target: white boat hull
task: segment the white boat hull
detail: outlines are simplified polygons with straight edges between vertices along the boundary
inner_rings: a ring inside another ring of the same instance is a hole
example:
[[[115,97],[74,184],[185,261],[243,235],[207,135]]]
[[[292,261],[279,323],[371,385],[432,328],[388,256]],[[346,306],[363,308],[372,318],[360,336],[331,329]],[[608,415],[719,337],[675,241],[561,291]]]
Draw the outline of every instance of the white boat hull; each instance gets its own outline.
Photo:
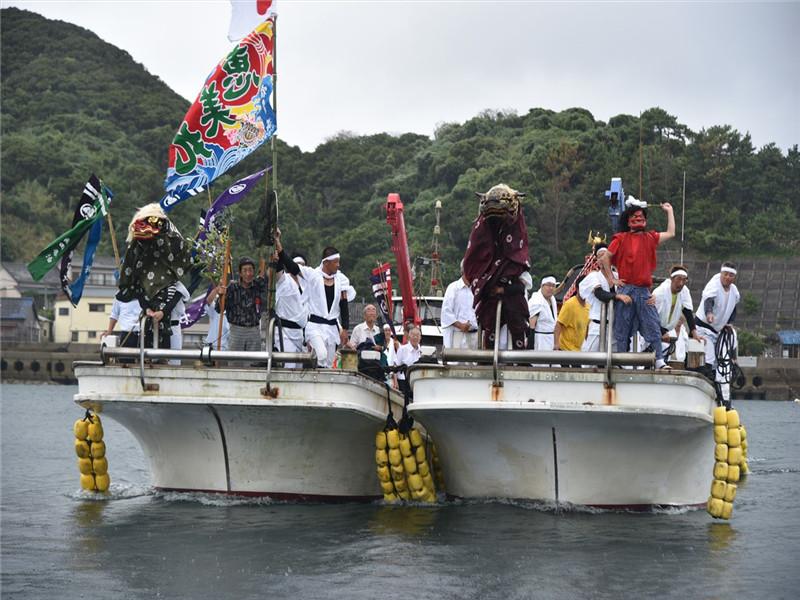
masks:
[[[640,370],[615,371],[616,383],[613,392],[603,386],[603,372],[593,369],[563,369],[507,367],[502,371],[502,387],[493,387],[491,367],[417,366],[409,374],[415,397],[408,411],[425,426],[437,446],[448,494],[465,498],[507,498],[614,508],[646,509],[656,506],[700,506],[707,501],[714,462],[713,419],[714,389],[696,374],[661,374]]]
[[[75,401],[115,420],[131,432],[138,441],[150,465],[154,487],[163,490],[210,492],[289,499],[332,501],[370,500],[381,496],[374,465],[374,433],[384,425],[387,411],[386,387],[351,372],[306,370],[274,370],[271,387],[278,391],[275,398],[265,397],[264,370],[155,367],[147,370],[146,382],[159,389],[143,393],[137,367],[76,365],[79,388]],[[399,416],[401,398],[392,392],[393,411]]]

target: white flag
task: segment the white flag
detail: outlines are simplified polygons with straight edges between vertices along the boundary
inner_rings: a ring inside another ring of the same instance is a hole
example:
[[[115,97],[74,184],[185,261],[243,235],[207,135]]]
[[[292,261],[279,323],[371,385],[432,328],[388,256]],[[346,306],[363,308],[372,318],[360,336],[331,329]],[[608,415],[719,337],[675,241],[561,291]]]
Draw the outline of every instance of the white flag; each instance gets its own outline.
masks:
[[[261,23],[272,17],[277,15],[276,8],[277,0],[231,0],[231,19],[228,36],[230,41],[237,41],[243,38],[247,35]]]

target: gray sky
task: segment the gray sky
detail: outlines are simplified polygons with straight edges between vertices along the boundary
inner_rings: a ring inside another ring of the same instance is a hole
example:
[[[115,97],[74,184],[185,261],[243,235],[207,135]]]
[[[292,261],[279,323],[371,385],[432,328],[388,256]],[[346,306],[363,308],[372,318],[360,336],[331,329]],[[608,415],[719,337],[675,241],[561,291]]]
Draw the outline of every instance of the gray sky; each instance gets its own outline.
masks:
[[[535,106],[556,110],[580,106],[602,121],[620,113],[635,114],[658,105],[695,130],[726,123],[743,133],[749,131],[757,148],[772,141],[784,150],[800,141],[800,2],[758,3],[619,2],[615,3],[318,1],[278,0],[278,136],[306,151],[342,130],[358,134],[415,132],[431,136],[438,122],[462,122],[485,109],[513,109],[523,114]],[[233,45],[226,39],[230,10],[228,0],[163,0],[33,1],[0,0],[3,7],[16,6],[83,26],[126,52],[184,97],[193,101],[208,74]]]

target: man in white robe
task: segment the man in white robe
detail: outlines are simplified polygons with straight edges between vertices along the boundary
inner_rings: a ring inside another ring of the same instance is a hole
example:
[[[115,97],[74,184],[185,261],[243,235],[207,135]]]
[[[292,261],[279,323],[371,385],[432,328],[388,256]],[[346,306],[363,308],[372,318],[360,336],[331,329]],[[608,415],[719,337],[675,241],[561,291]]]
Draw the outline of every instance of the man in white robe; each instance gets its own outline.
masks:
[[[717,361],[716,344],[720,334],[724,329],[733,329],[731,324],[735,318],[737,305],[740,299],[740,294],[735,283],[737,273],[735,265],[730,262],[724,262],[719,273],[714,275],[705,286],[695,317],[699,332],[705,339],[705,359],[706,367],[716,373]]]
[[[276,327],[273,341],[274,347],[285,352],[293,352],[300,353],[305,351],[305,343],[304,330],[307,326],[309,310],[304,298],[302,288],[299,282],[300,268],[305,265],[305,260],[300,254],[290,259],[286,254],[280,241],[280,236],[276,234],[276,246],[277,256],[273,256],[276,280],[275,297],[275,312],[280,322],[280,330]],[[286,368],[298,368],[302,365],[297,363],[287,363]]]
[[[441,316],[441,324],[443,336],[443,346],[447,348],[478,349],[479,331],[476,315],[473,307],[474,297],[469,283],[461,270],[462,274],[459,279],[449,284],[444,295]]]
[[[693,304],[689,289],[686,285],[688,281],[688,272],[683,265],[677,265],[671,268],[670,277],[662,282],[652,293],[659,316],[662,338],[662,348],[665,352],[672,341],[679,341],[679,329],[688,329],[691,336],[696,339],[703,339],[698,335],[693,312]],[[644,339],[639,339],[640,348],[644,348],[645,344]],[[687,327],[682,327],[682,319]]]
[[[316,268],[300,266],[301,277],[298,281],[303,289],[303,296],[309,310],[308,322],[305,329],[307,343],[311,346],[316,354],[319,368],[330,368],[334,360],[337,346],[348,344],[349,315],[347,303],[355,298],[356,292],[346,275],[339,270],[340,254],[334,247],[325,247],[321,264]]]
[[[558,310],[554,294],[557,283],[555,276],[549,275],[542,278],[539,290],[532,294],[528,302],[529,314],[529,326],[534,336],[533,350],[554,350],[554,331],[558,315]]]

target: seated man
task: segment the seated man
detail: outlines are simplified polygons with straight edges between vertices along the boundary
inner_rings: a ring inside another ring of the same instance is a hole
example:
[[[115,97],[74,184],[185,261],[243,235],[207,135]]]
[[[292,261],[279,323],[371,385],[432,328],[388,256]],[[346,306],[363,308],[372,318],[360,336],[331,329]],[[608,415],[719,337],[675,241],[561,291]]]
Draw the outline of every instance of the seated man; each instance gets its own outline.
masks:
[[[364,349],[374,350],[380,352],[384,351],[383,345],[377,343],[376,337],[382,337],[382,333],[381,329],[377,324],[377,308],[371,304],[367,304],[364,308],[364,322],[359,324],[354,327],[348,346],[355,350]],[[369,348],[361,347],[364,343],[369,343]]]
[[[411,365],[419,361],[422,354],[422,350],[420,345],[421,335],[421,330],[417,327],[413,327],[408,331],[407,338],[408,341],[397,350],[394,361],[394,365],[399,367]],[[405,394],[411,393],[407,382],[405,372],[401,370],[394,374],[394,379],[393,386]]]

